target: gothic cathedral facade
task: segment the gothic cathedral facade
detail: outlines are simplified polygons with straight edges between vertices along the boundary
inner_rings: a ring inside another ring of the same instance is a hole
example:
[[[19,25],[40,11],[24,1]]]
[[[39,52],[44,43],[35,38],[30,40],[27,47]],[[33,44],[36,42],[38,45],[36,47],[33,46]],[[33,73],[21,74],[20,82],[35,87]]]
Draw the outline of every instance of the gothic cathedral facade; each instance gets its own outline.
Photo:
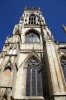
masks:
[[[51,32],[47,24],[46,23],[41,11],[40,8],[36,9],[32,7],[31,9],[25,7],[25,9],[20,19],[19,24],[16,24],[13,30],[12,36],[11,37],[7,37],[4,45],[2,50],[0,54],[0,100],[66,100],[66,43],[55,41]]]

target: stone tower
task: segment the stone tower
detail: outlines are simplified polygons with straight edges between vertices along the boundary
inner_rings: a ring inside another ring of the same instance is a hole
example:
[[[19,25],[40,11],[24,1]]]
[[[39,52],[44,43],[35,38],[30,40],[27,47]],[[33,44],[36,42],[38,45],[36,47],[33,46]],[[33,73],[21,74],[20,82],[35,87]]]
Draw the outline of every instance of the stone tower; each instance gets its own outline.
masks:
[[[55,41],[51,32],[47,25],[40,9],[41,8],[36,9],[32,7],[31,9],[25,7],[25,9],[20,19],[19,24],[16,24],[15,26],[11,37],[7,37],[4,45],[2,50],[0,54],[0,100],[66,100],[66,43]]]

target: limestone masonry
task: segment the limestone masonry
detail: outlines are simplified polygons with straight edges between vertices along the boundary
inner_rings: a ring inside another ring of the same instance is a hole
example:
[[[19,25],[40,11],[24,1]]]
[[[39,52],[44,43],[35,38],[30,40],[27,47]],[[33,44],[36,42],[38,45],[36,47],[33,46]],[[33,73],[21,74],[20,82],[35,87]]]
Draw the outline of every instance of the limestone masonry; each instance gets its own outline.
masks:
[[[34,9],[36,8],[27,8],[25,7],[24,11],[19,21],[19,24],[16,24],[14,27],[13,32],[11,37],[7,37],[4,45],[2,50],[0,54],[0,100],[66,100],[66,42],[61,42],[55,41],[51,32],[47,24],[46,23],[41,11],[40,8]],[[63,28],[66,33],[66,28],[63,24]]]

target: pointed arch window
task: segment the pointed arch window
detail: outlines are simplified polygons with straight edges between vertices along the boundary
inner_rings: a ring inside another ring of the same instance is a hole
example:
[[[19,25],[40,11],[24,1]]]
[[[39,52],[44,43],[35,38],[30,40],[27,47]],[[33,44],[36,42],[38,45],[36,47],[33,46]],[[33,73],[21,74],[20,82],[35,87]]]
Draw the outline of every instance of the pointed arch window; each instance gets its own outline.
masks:
[[[6,70],[10,70],[11,72],[12,68],[10,66],[6,66],[4,69],[4,72]]]
[[[42,81],[40,69],[40,64],[36,59],[32,58],[29,62],[28,64],[27,71],[26,84],[26,95],[29,96],[42,96]]]
[[[33,43],[41,41],[39,39],[39,38],[35,33],[32,32],[26,35],[26,42],[30,42]]]
[[[34,14],[31,14],[30,18],[29,16],[29,24],[36,24],[36,18]]]
[[[64,76],[66,82],[66,57],[64,56],[62,56],[61,59],[61,64]]]

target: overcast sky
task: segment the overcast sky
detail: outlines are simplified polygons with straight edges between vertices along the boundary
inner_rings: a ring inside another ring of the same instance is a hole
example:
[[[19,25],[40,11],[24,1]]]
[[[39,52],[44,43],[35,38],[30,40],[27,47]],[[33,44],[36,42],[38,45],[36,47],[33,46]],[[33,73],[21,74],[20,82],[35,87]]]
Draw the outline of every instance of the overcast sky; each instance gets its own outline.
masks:
[[[45,20],[48,25],[49,29],[50,28],[55,40],[58,40],[60,42],[64,42],[66,41],[66,37],[64,32],[62,28],[62,24],[66,25],[66,0],[0,0],[0,50],[2,50],[2,48],[7,37],[9,35],[11,36],[13,29],[15,24],[18,24],[21,16],[24,10],[25,6],[28,8],[29,8],[33,7],[38,8],[38,6],[39,6],[42,12],[43,17],[44,15]]]

